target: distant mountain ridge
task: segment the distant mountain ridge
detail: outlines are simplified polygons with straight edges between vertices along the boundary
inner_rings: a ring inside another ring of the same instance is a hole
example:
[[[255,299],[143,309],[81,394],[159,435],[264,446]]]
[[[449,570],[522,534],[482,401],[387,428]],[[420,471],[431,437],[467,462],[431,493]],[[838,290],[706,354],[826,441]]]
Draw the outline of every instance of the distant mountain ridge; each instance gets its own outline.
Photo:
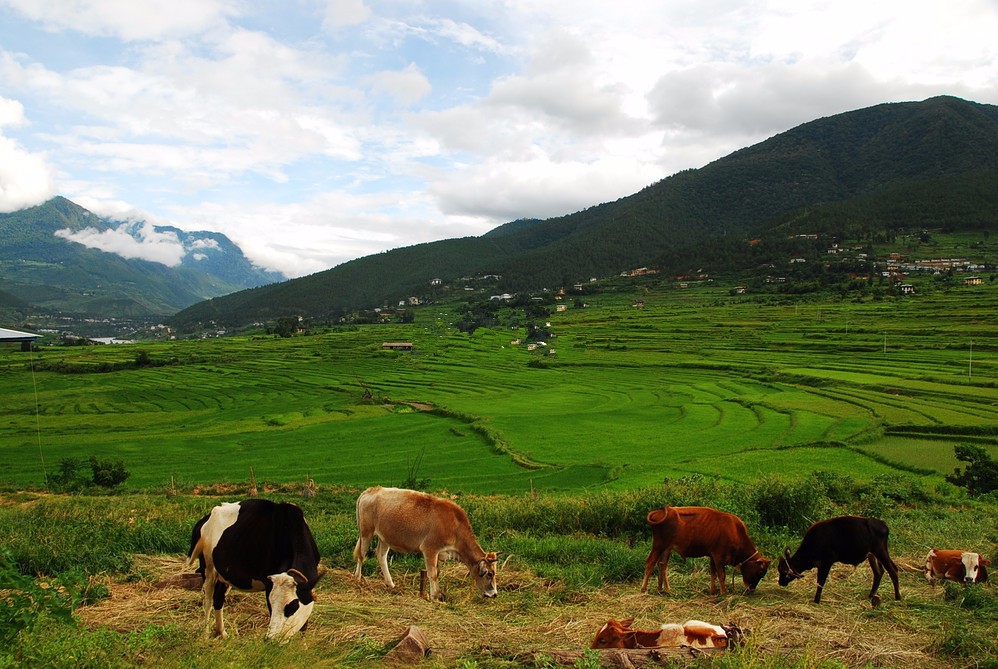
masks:
[[[809,122],[696,169],[679,172],[632,195],[565,216],[539,221],[528,219],[505,224],[484,235],[417,245],[350,261],[320,273],[203,302],[178,313],[170,322],[181,328],[213,323],[227,327],[289,315],[323,319],[354,309],[394,304],[407,296],[426,294],[432,278],[450,281],[481,274],[501,274],[500,288],[508,291],[555,288],[649,264],[671,271],[711,258],[710,249],[721,243],[745,245],[750,237],[787,234],[791,228],[858,226],[870,234],[943,219],[956,226],[995,226],[998,207],[998,107],[945,96],[919,102],[883,104]]]
[[[284,279],[283,275],[255,268],[235,244],[224,235],[213,232],[185,232],[169,226],[150,226],[143,222],[122,222],[100,217],[63,197],[56,197],[41,205],[0,216],[0,290],[40,311],[77,317],[122,318],[163,318],[200,301]],[[137,247],[144,241],[142,228],[149,228],[181,262],[174,266],[102,250],[101,243],[113,239],[115,243]]]

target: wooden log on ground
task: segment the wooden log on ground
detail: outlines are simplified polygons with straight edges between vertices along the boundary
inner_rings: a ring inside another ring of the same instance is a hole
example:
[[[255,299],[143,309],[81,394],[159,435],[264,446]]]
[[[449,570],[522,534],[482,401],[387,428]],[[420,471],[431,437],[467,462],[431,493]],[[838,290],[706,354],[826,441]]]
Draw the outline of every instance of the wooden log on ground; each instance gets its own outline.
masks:
[[[154,587],[159,588],[175,587],[190,590],[198,590],[202,589],[204,579],[200,574],[194,573],[185,573],[164,578],[156,582]]]
[[[690,661],[700,657],[706,657],[725,652],[727,648],[714,648],[702,649],[683,646],[679,647],[668,647],[629,649],[610,649],[593,651],[599,654],[600,666],[612,669],[633,669],[666,665],[672,663]],[[531,654],[534,663],[544,659],[558,665],[571,666],[586,657],[586,651],[578,650],[556,651],[535,652]]]
[[[384,661],[400,664],[418,664],[429,652],[429,643],[423,631],[415,625],[411,625],[395,647],[385,655]]]

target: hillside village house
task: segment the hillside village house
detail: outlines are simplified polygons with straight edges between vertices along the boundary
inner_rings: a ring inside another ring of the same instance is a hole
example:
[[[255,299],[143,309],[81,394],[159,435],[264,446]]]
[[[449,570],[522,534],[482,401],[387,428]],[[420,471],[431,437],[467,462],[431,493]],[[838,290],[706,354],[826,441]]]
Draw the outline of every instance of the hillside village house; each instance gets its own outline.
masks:
[[[398,350],[409,351],[413,350],[413,344],[410,342],[383,342],[382,347],[383,350]]]

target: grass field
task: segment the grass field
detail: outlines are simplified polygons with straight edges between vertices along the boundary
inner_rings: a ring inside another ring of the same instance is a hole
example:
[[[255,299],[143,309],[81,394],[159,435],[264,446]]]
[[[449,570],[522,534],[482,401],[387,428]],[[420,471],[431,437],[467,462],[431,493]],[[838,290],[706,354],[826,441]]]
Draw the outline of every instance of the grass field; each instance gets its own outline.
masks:
[[[607,618],[635,616],[644,628],[695,617],[752,629],[746,649],[697,666],[782,669],[790,667],[998,667],[998,603],[991,587],[928,587],[918,570],[928,547],[965,547],[993,556],[998,545],[998,516],[993,498],[973,500],[942,478],[955,467],[954,445],[977,443],[998,457],[998,290],[961,290],[865,303],[732,296],[723,288],[621,283],[549,318],[554,336],[534,352],[514,343],[525,331],[478,329],[471,337],[451,328],[453,304],[424,307],[413,324],[340,328],[287,339],[253,336],[106,347],[46,347],[32,354],[0,349],[0,582],[3,592],[33,591],[35,599],[0,610],[0,635],[26,611],[42,612],[0,652],[0,666],[50,667],[171,666],[375,667],[408,624],[424,626],[434,648],[431,666],[494,669],[547,664],[534,653],[585,647]],[[869,567],[836,567],[820,608],[811,604],[813,576],[781,590],[772,571],[755,596],[710,597],[705,561],[672,559],[673,595],[637,594],[649,543],[645,513],[664,504],[706,504],[742,515],[761,550],[774,559],[814,521],[840,512],[878,515],[891,524],[891,551],[902,566],[902,602],[868,606]],[[222,643],[205,638],[199,594],[152,587],[158,578],[182,572],[191,524],[215,503],[249,495],[251,467],[261,494],[302,504],[329,570],[308,635],[284,647],[261,642],[265,606],[259,594],[235,595],[228,616],[236,636]],[[419,558],[399,557],[392,563],[399,590],[385,593],[368,560],[365,585],[351,580],[355,494],[369,484],[415,485],[455,496],[467,510],[483,544],[504,554],[497,602],[469,600],[460,567],[445,570],[446,607],[417,599]],[[111,495],[53,495],[45,488],[67,458],[121,460],[131,476]],[[83,593],[68,622],[54,614],[70,591]],[[412,352],[383,351],[382,341],[412,340]],[[300,496],[307,476],[319,486],[315,499]],[[17,574],[38,577],[19,587]]]
[[[89,497],[0,492],[0,557],[8,554],[19,569],[40,576],[35,594],[63,592],[68,607],[71,582],[79,587],[72,624],[44,614],[0,650],[0,661],[18,667],[255,666],[377,667],[410,624],[423,628],[434,652],[421,666],[502,669],[524,666],[550,667],[543,658],[556,651],[584,650],[607,618],[635,617],[642,629],[693,618],[739,626],[750,634],[745,648],[691,665],[717,669],[882,667],[943,669],[998,666],[998,647],[993,632],[998,620],[998,598],[991,587],[948,584],[931,588],[919,571],[929,545],[973,546],[992,552],[998,541],[994,501],[967,501],[900,486],[898,480],[861,485],[825,477],[775,491],[778,497],[806,514],[877,511],[891,526],[891,553],[900,567],[902,602],[892,600],[889,579],[880,587],[884,602],[872,609],[867,598],[872,576],[867,565],[834,567],[820,605],[813,605],[814,571],[785,589],[777,586],[774,566],[753,596],[746,596],[738,578],[729,596],[710,596],[706,560],[674,557],[670,565],[671,594],[638,593],[649,542],[644,513],[668,501],[738,509],[763,554],[775,558],[785,546],[796,547],[800,533],[765,515],[772,483],[744,485],[698,480],[626,492],[605,490],[567,495],[459,496],[484,547],[501,552],[498,599],[485,601],[470,591],[466,569],[446,562],[440,579],[448,603],[432,604],[418,598],[421,557],[395,556],[391,568],[398,588],[388,592],[381,582],[373,555],[366,561],[364,583],[353,580],[353,503],[358,491],[321,489],[310,500],[289,489],[267,491],[268,497],[299,502],[314,533],[327,572],[317,589],[317,605],[306,634],[285,646],[262,642],[268,617],[262,594],[231,592],[226,609],[228,640],[209,639],[200,592],[156,587],[159,580],[191,571],[184,558],[193,521],[221,500],[242,497],[239,490],[167,498],[161,493]],[[9,629],[10,617],[0,616],[0,633]]]
[[[914,470],[935,481],[954,468],[953,445],[970,441],[998,453],[998,387],[995,382],[998,291],[964,291],[877,302],[794,302],[732,296],[720,288],[698,287],[683,291],[654,285],[623,287],[586,298],[589,306],[550,315],[553,338],[536,352],[510,343],[524,332],[479,329],[470,337],[446,325],[453,319],[445,307],[424,307],[414,324],[355,327],[288,339],[251,337],[86,348],[46,347],[31,356],[8,348],[0,354],[0,485],[41,487],[62,458],[120,457],[131,474],[127,488],[246,481],[252,467],[259,481],[288,482],[311,477],[321,484],[364,485],[422,479],[437,488],[473,492],[517,492],[531,489],[579,489],[603,484],[623,489],[655,484],[668,477],[702,474],[749,482],[763,472],[823,469],[859,477]],[[108,371],[134,360],[139,350],[163,365]],[[382,351],[383,340],[413,340],[413,352]]]

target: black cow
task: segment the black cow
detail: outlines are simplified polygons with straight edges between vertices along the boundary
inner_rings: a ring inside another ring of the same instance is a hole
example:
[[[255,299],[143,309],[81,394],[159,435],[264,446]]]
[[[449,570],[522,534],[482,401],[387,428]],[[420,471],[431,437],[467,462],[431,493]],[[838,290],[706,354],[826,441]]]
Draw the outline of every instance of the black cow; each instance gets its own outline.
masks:
[[[817,589],[814,599],[815,604],[820,602],[823,587],[832,565],[837,562],[856,566],[867,558],[873,572],[873,582],[870,597],[875,604],[880,599],[875,597],[885,569],[890,576],[894,587],[895,599],[900,600],[897,567],[889,555],[888,544],[889,529],[886,523],[880,519],[856,516],[840,516],[815,523],[807,530],[798,549],[792,556],[788,547],[778,563],[779,584],[784,587],[811,568],[817,568]]]
[[[214,635],[225,637],[222,613],[227,590],[231,586],[241,590],[265,592],[271,617],[266,637],[286,641],[297,631],[304,631],[314,605],[313,588],[321,577],[319,570],[319,552],[301,509],[294,504],[273,502],[261,499],[252,499],[234,503],[222,503],[197,522],[192,531],[190,563],[199,560],[200,566],[197,572],[204,576],[204,604],[207,615],[213,605],[215,615]]]

